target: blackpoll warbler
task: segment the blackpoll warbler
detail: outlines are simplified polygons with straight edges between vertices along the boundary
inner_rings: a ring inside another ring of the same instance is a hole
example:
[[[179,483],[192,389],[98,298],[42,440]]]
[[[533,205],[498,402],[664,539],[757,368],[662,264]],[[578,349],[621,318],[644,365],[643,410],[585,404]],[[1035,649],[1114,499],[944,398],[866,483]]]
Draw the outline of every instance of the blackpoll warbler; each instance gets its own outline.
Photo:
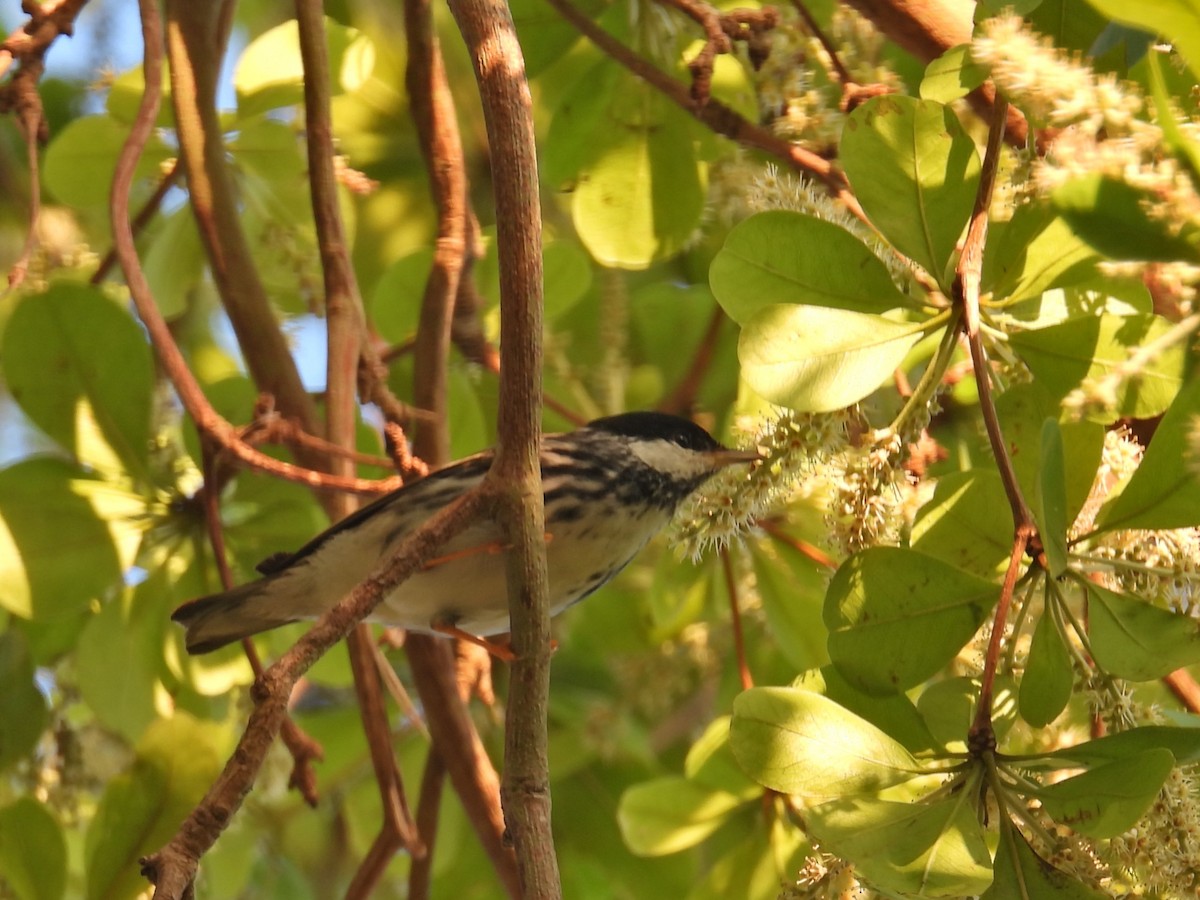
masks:
[[[574,432],[544,436],[541,451],[551,615],[556,615],[610,581],[669,521],[679,504],[708,478],[725,466],[759,460],[757,452],[724,448],[704,430],[688,420],[653,412],[634,412],[599,419]],[[291,622],[319,617],[345,596],[409,533],[434,512],[480,482],[492,462],[492,451],[485,451],[410,483],[346,517],[293,554],[274,557],[258,567],[265,577],[228,591],[193,600],[176,609],[172,618],[186,627],[187,651],[202,654],[244,637]],[[377,606],[370,620],[417,631],[483,637],[509,631],[505,565],[498,526],[486,520],[471,526],[447,544],[427,567],[402,583]]]

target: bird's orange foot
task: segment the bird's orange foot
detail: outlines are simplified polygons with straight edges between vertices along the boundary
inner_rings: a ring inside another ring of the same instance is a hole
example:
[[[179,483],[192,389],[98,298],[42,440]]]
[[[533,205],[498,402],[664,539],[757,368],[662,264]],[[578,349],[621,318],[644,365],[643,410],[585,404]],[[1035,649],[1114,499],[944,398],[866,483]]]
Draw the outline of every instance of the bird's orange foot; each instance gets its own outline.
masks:
[[[430,627],[435,631],[444,635],[466,641],[487,650],[489,654],[505,662],[511,663],[517,658],[509,646],[505,643],[490,641],[465,631],[447,622],[434,621]]]

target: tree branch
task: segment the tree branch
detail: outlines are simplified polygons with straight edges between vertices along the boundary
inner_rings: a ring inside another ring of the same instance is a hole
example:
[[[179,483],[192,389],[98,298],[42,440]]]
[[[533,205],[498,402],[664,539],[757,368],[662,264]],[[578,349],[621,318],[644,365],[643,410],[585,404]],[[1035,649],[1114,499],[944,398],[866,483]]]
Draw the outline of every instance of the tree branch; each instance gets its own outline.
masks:
[[[327,332],[326,433],[329,442],[347,452],[356,447],[357,389],[360,354],[366,341],[365,314],[349,255],[339,204],[338,187],[332,149],[331,82],[323,6],[319,0],[296,0],[295,6],[304,74],[305,126],[310,193],[323,275]],[[385,701],[370,631],[366,623],[358,623],[350,633],[347,646],[361,718],[379,792],[382,815],[380,830],[347,889],[346,898],[369,897],[397,849],[404,846],[415,857],[426,852],[410,815],[402,781],[394,759]],[[330,498],[329,508],[335,520],[350,514],[358,504],[345,494]],[[329,458],[330,470],[345,477],[354,474],[354,463],[345,453]]]
[[[522,897],[532,900],[562,897],[551,826],[546,724],[551,653],[540,458],[542,323],[542,271],[540,206],[531,101],[521,50],[509,10],[502,0],[452,0],[449,5],[470,52],[479,87],[492,156],[501,290],[501,349],[499,437],[495,460],[486,481],[496,487],[498,518],[514,550],[508,555],[508,591],[514,654],[506,719],[505,767],[502,791],[507,828],[516,850]]]
[[[405,0],[404,9],[408,55],[404,79],[438,217],[437,236],[432,269],[425,286],[414,350],[414,401],[434,415],[417,429],[413,447],[419,456],[437,465],[449,462],[448,399],[449,350],[457,296],[470,282],[465,276],[474,257],[473,218],[469,203],[465,161],[454,104],[435,31],[432,6],[428,0]],[[501,882],[512,897],[520,896],[515,860],[503,840],[503,816],[500,806],[499,779],[468,714],[455,674],[455,663],[450,642],[422,635],[409,635],[406,646],[414,679],[428,715],[433,744],[427,759],[418,815],[423,840],[432,848],[442,791],[433,789],[447,773]],[[410,889],[416,896],[428,887],[428,861],[411,869]]]

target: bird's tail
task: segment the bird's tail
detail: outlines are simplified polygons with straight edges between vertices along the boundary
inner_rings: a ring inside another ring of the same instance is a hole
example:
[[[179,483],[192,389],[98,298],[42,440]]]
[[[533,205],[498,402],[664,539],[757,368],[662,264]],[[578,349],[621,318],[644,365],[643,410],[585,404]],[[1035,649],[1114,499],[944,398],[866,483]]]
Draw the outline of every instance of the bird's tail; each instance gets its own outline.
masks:
[[[280,589],[282,579],[275,576],[269,576],[224,592],[202,597],[183,604],[173,612],[172,619],[186,627],[186,650],[192,654],[202,654],[215,650],[231,642],[298,620],[294,605],[287,602]]]

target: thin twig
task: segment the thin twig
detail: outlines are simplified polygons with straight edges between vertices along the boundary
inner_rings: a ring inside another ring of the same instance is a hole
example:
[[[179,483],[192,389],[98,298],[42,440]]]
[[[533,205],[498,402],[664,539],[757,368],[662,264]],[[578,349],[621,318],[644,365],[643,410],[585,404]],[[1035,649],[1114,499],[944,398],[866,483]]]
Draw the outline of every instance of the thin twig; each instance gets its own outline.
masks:
[[[693,79],[691,93],[694,100],[701,105],[709,102],[714,65],[717,55],[732,53],[734,41],[745,41],[751,62],[757,70],[766,59],[770,49],[765,35],[778,24],[778,12],[774,7],[766,6],[760,9],[739,8],[724,13],[702,0],[658,0],[684,13],[704,29],[706,36],[705,42],[697,55],[687,63]]]
[[[292,756],[293,764],[288,783],[289,788],[297,790],[309,806],[315,808],[319,798],[313,762],[323,760],[324,754],[321,744],[305,732],[289,714],[281,725],[281,738]],[[223,589],[228,590],[234,586],[234,579],[229,565],[223,529],[221,523],[216,486],[219,482],[215,471],[217,460],[208,441],[202,443],[202,459],[204,474],[204,486],[200,492],[207,533]],[[244,638],[241,642],[256,680],[262,677],[263,666],[255,645],[250,638]]]
[[[680,415],[688,415],[695,403],[697,394],[710,368],[715,355],[717,341],[727,317],[719,306],[714,309],[704,334],[696,348],[689,366],[672,393],[659,404],[659,410]]]
[[[43,5],[31,2],[22,2],[22,8],[29,16],[28,21],[8,37],[0,47],[0,77],[6,74],[14,61],[19,63],[17,70],[0,90],[0,113],[14,112],[24,141],[30,180],[30,199],[27,232],[20,255],[9,271],[8,282],[10,289],[19,286],[25,278],[34,252],[38,244],[38,230],[41,211],[41,180],[38,153],[39,145],[48,139],[48,126],[38,88],[45,66],[45,54],[59,35],[72,35],[75,20],[87,0],[50,0]]]
[[[327,331],[326,432],[330,445],[350,451],[356,444],[357,386],[361,352],[366,343],[365,314],[352,266],[340,211],[337,176],[332,152],[331,81],[323,5],[319,0],[296,0],[295,6],[304,74],[305,126],[310,194],[323,275]],[[367,625],[359,622],[349,635],[348,646],[359,710],[379,792],[382,820],[377,835],[346,890],[347,900],[370,897],[398,848],[405,847],[413,857],[426,851],[409,812],[402,779],[395,761],[375,646]],[[330,511],[337,517],[349,515],[357,505],[345,495],[332,498]],[[346,476],[353,473],[353,460],[340,454],[329,459],[331,471]]]
[[[843,89],[852,84],[855,80],[843,64],[835,46],[825,33],[803,0],[792,0],[792,5],[804,21],[806,28],[819,42],[830,60],[832,66]]]

